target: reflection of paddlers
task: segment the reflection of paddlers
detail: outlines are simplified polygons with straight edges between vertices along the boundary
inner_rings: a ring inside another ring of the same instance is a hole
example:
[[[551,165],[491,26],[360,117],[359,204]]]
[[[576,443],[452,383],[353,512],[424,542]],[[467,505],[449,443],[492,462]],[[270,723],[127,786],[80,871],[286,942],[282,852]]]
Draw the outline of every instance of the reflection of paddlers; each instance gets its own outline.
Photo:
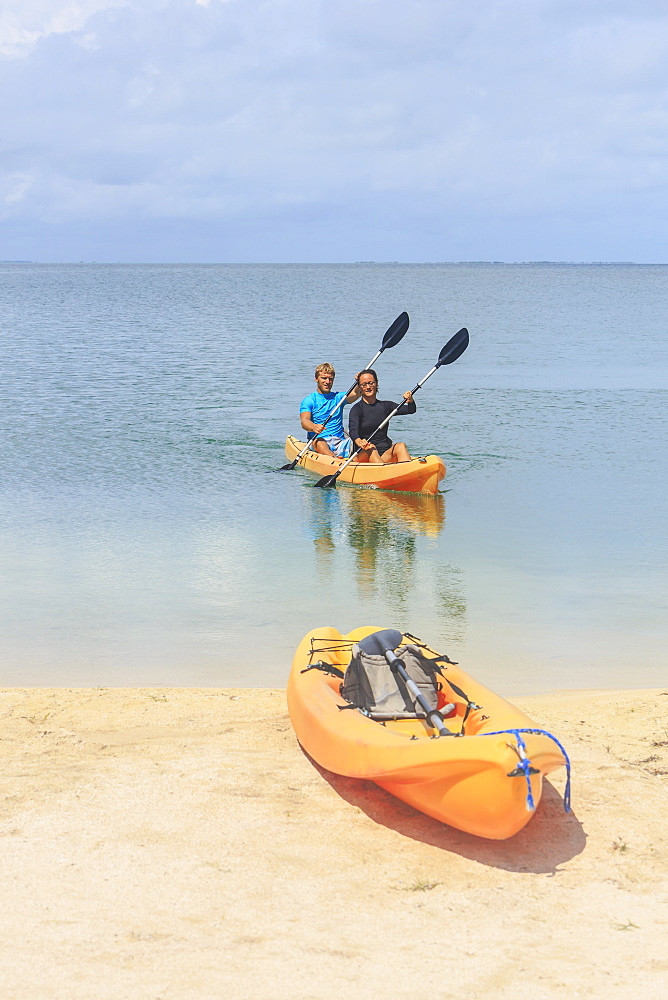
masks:
[[[410,537],[425,535],[436,539],[445,525],[445,498],[441,493],[431,496],[409,492],[404,493],[365,489],[366,490],[346,490],[341,493],[345,508],[352,520],[374,524],[381,524],[390,528],[398,527],[407,531]]]

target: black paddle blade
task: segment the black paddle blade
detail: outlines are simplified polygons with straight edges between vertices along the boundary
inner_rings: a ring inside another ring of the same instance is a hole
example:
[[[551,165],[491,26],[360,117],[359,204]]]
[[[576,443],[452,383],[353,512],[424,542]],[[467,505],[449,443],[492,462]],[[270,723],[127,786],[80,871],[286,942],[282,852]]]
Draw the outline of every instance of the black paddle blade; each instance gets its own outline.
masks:
[[[371,655],[383,655],[389,650],[393,652],[402,642],[403,638],[402,633],[394,629],[386,629],[371,634],[358,642],[359,648]]]
[[[409,317],[406,311],[401,313],[395,320],[387,330],[384,336],[381,347],[382,351],[386,350],[395,346],[404,338],[409,326]]]
[[[289,471],[295,468],[297,463],[297,459],[294,460],[280,467],[279,471]]]
[[[334,474],[323,477],[314,484],[315,487],[324,488],[335,488],[338,476],[338,473]]]
[[[469,334],[467,328],[462,328],[455,334],[441,350],[436,367],[451,363],[457,360],[469,345]]]

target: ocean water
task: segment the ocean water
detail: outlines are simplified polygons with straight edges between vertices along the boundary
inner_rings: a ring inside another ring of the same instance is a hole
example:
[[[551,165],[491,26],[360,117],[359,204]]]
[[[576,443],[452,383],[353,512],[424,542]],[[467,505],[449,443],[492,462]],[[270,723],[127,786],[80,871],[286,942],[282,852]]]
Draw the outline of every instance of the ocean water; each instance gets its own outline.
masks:
[[[497,690],[508,695],[557,689],[661,686],[666,683],[668,376],[668,266],[527,264],[187,265],[46,265],[0,264],[0,321],[4,398],[0,419],[0,685],[111,686],[122,685],[283,686],[298,640],[314,626],[332,624],[344,632],[362,623],[406,629],[432,643]],[[442,346],[462,325],[470,329],[470,347],[456,364],[440,369],[417,395],[418,413],[395,421],[392,436],[406,441],[414,454],[439,453],[449,468],[441,496],[427,497],[353,489],[319,490],[303,471],[281,472],[285,435],[299,431],[298,403],[313,387],[313,367],[324,359],[335,363],[341,390],[374,355],[390,322],[405,309],[412,319],[406,338],[378,361],[381,397],[396,399],[432,367]]]

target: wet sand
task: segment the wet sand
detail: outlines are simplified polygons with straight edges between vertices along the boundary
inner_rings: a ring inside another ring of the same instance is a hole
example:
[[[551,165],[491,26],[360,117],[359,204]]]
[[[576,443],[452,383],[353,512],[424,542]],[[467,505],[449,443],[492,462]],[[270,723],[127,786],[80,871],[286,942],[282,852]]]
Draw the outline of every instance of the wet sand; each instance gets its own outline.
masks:
[[[551,776],[536,814],[524,831],[507,842],[489,842],[454,831],[415,812],[370,783],[344,779],[318,769],[299,748],[287,715],[284,691],[196,689],[7,689],[0,691],[2,800],[1,833],[0,997],[4,1000],[256,1000],[412,999],[462,997],[501,1000],[580,997],[664,1000],[668,986],[668,691],[568,692],[514,700],[563,741],[573,762],[572,814],[562,808],[565,771]]]

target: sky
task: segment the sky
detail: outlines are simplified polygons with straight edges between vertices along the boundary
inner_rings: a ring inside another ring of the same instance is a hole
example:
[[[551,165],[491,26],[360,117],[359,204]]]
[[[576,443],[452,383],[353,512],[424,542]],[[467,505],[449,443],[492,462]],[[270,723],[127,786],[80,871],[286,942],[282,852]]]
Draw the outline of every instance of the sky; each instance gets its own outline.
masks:
[[[663,0],[3,0],[0,21],[1,138],[0,179],[0,260],[129,262],[570,261],[668,262],[668,4]]]

